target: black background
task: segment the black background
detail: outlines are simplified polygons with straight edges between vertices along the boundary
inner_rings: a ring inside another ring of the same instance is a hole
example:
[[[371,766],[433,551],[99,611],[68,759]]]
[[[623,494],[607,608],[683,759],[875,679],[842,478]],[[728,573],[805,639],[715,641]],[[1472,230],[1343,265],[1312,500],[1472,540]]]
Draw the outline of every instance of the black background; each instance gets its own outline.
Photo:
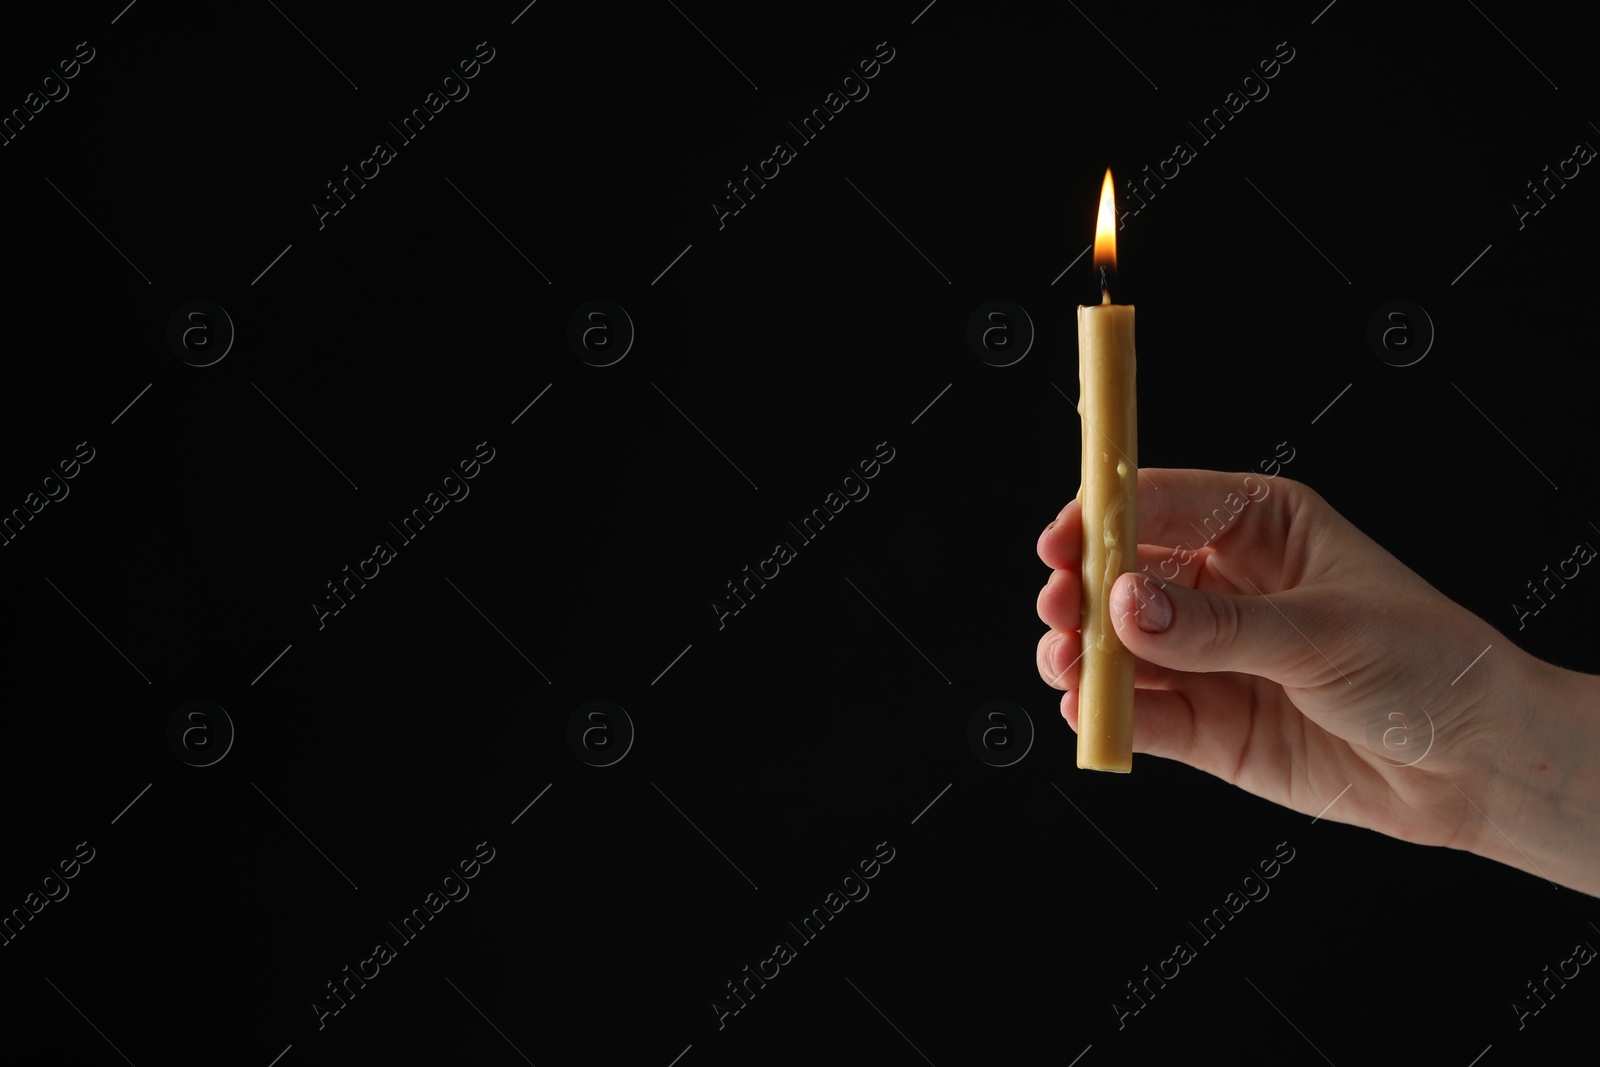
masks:
[[[1187,767],[1139,755],[1129,777],[1076,771],[1075,740],[1035,667],[1038,535],[1079,484],[1075,306],[1098,298],[1087,246],[1103,170],[1132,178],[1188,140],[1198,153],[1122,230],[1116,300],[1138,306],[1141,464],[1251,470],[1288,442],[1287,476],[1307,483],[1434,585],[1541,658],[1594,668],[1585,578],[1519,630],[1510,600],[1600,523],[1589,448],[1595,179],[1585,169],[1519,229],[1511,199],[1597,132],[1587,36],[1505,4],[1414,13],[1372,3],[1183,6],[799,5],[392,5],[367,11],[112,1],[9,26],[0,45],[5,110],[86,39],[96,56],[1,152],[9,336],[0,507],[9,512],[82,440],[95,458],[0,554],[8,627],[1,909],[86,840],[96,857],[1,953],[8,1049],[80,1063],[332,1063],[411,1054],[471,1063],[1134,1062],[1202,1047],[1278,1063],[1361,1063],[1379,1048],[1465,1065],[1548,1059],[1600,995],[1587,969],[1520,1031],[1510,1001],[1600,924],[1594,899],[1464,853],[1421,848],[1272,806]],[[309,1004],[481,840],[496,851],[470,888],[320,1029]],[[1271,888],[1120,1031],[1112,1002],[1283,841],[1295,852]],[[469,489],[320,629],[312,601],[482,440],[495,451]],[[894,852],[869,889],[721,1029],[710,1002],[883,841]],[[711,602],[883,441],[894,455],[858,500],[721,629]],[[482,40],[495,58],[322,229],[310,203]],[[857,100],[720,229],[711,203],[883,41],[894,53]],[[186,767],[166,744],[168,716],[193,698],[224,706],[238,734],[222,762]],[[238,334],[226,359],[197,369],[167,346],[168,317],[195,298],[224,306]],[[1025,307],[1037,334],[1021,362],[995,368],[967,347],[967,317],[991,298]],[[615,766],[585,766],[566,743],[569,715],[596,698],[625,707],[637,736]],[[1373,309],[1397,298],[1425,307],[1438,336],[1420,363],[1389,366],[1365,340]],[[625,307],[638,336],[620,363],[586,365],[566,341],[573,309],[598,298]],[[1015,766],[987,767],[967,745],[968,717],[990,699],[1022,706],[1037,736]],[[1211,144],[1188,129],[1283,43],[1294,56]]]

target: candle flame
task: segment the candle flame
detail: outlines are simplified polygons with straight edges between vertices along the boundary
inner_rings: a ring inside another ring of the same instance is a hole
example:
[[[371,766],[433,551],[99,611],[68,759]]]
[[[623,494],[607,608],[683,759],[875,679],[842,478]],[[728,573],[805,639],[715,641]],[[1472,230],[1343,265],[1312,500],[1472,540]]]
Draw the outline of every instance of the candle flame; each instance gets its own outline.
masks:
[[[1111,171],[1108,167],[1105,175],[1099,204],[1094,246],[1094,265],[1097,270],[1102,267],[1112,271],[1116,270],[1116,214],[1114,204],[1114,187]]]

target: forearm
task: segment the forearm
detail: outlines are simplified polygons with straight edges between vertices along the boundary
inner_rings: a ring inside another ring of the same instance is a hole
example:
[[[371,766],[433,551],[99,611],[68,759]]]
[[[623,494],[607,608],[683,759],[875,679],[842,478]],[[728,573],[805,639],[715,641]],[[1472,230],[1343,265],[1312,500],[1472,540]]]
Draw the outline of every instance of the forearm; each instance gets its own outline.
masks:
[[[1600,678],[1556,667],[1523,654],[1517,665],[1514,683],[1506,688],[1508,732],[1497,744],[1492,766],[1485,776],[1484,796],[1467,797],[1478,810],[1468,810],[1465,817],[1477,824],[1469,850],[1574,890],[1600,898]]]

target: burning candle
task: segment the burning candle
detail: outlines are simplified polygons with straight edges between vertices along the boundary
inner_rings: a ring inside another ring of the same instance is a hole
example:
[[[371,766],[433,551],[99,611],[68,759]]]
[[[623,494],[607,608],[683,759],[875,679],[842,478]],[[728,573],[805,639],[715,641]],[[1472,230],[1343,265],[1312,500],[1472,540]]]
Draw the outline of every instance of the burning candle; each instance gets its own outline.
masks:
[[[1131,772],[1135,657],[1122,644],[1113,626],[1109,608],[1110,589],[1120,574],[1135,569],[1137,549],[1137,452],[1134,331],[1134,306],[1111,304],[1106,273],[1116,268],[1114,189],[1109,168],[1103,182],[1094,245],[1094,264],[1101,280],[1102,300],[1098,305],[1078,307],[1079,366],[1082,473],[1080,491],[1083,528],[1082,581],[1082,648],[1079,696],[1077,763],[1081,769]]]

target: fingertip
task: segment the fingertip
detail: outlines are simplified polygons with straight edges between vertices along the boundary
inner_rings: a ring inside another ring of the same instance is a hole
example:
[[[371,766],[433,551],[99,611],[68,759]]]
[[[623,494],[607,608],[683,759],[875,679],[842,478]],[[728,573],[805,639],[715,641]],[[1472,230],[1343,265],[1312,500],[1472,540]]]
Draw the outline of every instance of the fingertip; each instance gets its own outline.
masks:
[[[1081,565],[1082,526],[1080,501],[1074,499],[1065,506],[1055,520],[1042,531],[1036,545],[1036,551],[1042,562],[1054,569],[1077,568]]]
[[[1053,688],[1063,690],[1078,685],[1078,664],[1081,658],[1081,634],[1077,631],[1063,631],[1053,629],[1041,637],[1037,651],[1037,659],[1041,679]]]
[[[1081,630],[1081,588],[1079,572],[1073,569],[1062,568],[1054,570],[1036,597],[1036,611],[1039,618],[1053,629],[1060,631]]]
[[[1079,689],[1075,687],[1063,693],[1060,703],[1060,712],[1076,736],[1078,732],[1078,695]]]

